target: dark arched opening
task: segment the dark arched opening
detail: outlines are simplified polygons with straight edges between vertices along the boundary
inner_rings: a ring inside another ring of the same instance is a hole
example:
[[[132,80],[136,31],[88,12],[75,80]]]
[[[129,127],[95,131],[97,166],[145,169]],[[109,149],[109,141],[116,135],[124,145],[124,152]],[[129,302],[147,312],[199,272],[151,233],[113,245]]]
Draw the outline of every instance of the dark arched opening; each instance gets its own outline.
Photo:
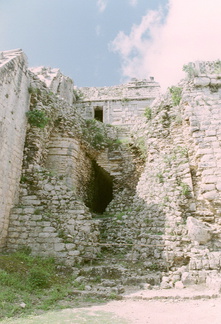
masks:
[[[109,173],[107,172],[102,168],[94,161],[91,163],[93,164],[93,168],[92,175],[90,183],[88,190],[88,200],[86,204],[91,210],[93,212],[101,214],[104,212],[107,206],[113,198],[113,180]]]

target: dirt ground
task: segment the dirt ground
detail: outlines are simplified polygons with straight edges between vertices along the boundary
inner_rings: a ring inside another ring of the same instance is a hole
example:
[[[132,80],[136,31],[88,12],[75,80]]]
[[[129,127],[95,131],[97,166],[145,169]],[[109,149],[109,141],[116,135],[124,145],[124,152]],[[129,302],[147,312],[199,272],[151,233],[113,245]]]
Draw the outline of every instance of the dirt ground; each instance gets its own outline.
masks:
[[[120,301],[112,301],[106,304],[96,306],[71,309],[66,309],[61,311],[51,312],[38,316],[30,317],[23,319],[4,321],[0,323],[4,324],[8,323],[19,324],[92,324],[211,324],[221,324],[221,297],[218,297],[213,294],[197,293],[188,294],[185,290],[180,296],[173,294],[167,292],[159,293],[154,297],[153,293],[145,292],[140,292]],[[157,300],[153,298],[162,298]],[[193,298],[191,299],[184,299],[186,298]]]

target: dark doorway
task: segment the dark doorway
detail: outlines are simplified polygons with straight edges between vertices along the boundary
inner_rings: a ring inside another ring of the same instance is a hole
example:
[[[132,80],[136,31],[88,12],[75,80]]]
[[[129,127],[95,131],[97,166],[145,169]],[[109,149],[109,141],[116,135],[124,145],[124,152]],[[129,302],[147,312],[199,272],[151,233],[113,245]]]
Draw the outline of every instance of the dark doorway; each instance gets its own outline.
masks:
[[[96,107],[94,110],[94,118],[99,121],[102,122],[103,122],[103,107]]]
[[[94,161],[93,162],[93,172],[88,190],[88,200],[86,204],[93,212],[101,214],[104,212],[107,206],[113,198],[113,180],[109,173],[107,172],[102,168]]]

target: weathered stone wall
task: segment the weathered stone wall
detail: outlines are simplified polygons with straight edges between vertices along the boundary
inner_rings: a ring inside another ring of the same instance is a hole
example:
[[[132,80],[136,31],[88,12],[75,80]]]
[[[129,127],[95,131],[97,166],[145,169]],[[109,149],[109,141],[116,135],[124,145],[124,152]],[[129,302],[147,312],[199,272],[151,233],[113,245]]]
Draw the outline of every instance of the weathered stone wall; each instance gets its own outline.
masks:
[[[194,183],[194,191],[197,207],[197,215],[201,220],[211,222],[216,222],[220,225],[221,183],[221,147],[220,143],[221,137],[221,112],[220,108],[221,104],[221,84],[220,79],[221,75],[217,69],[216,63],[207,65],[204,63],[198,64],[197,76],[193,76],[184,88],[183,95],[183,110],[185,121],[185,133],[186,139],[190,152],[190,156],[191,170]],[[205,73],[200,72],[201,70]]]
[[[21,50],[14,50],[0,53],[0,139],[1,137],[0,144],[0,247],[3,245],[7,234],[9,219],[9,214],[18,193],[18,185],[20,179],[23,155],[23,151],[26,131],[26,119],[25,114],[29,107],[29,96],[28,92],[29,80],[26,58]]]
[[[75,98],[73,90],[73,84],[74,86],[73,80],[68,77],[63,75],[60,71],[61,70],[54,68],[39,67],[35,68],[30,68],[31,71],[36,75],[37,75],[40,80],[45,83],[48,88],[55,94],[56,94],[61,98],[65,100],[68,104],[72,105],[73,101],[75,101]]]
[[[43,129],[28,124],[20,189],[19,201],[11,213],[7,241],[5,247],[6,251],[13,251],[24,245],[29,246],[34,254],[52,255],[70,264],[74,264],[83,260],[94,258],[101,248],[97,244],[99,237],[98,221],[92,218],[92,214],[86,206],[91,206],[91,201],[97,188],[93,188],[95,180],[95,165],[111,177],[116,178],[114,182],[115,190],[118,184],[122,183],[123,175],[133,173],[133,166],[128,163],[122,171],[122,156],[119,160],[119,144],[115,147],[117,132],[111,127],[98,122],[92,123],[91,127],[83,120],[74,107],[52,93],[40,79],[30,72],[30,111],[40,110],[45,113],[49,119],[48,123]],[[99,185],[99,178],[97,184]]]
[[[15,251],[24,246],[29,247],[34,255],[53,256],[67,264],[73,265],[94,257],[99,251],[99,246],[95,246],[98,240],[99,234],[98,223],[92,219],[91,214],[82,201],[78,199],[74,191],[66,186],[66,184],[57,176],[52,175],[49,171],[42,168],[36,165],[27,170],[23,177],[20,189],[20,198],[19,202],[13,210],[10,217],[10,222],[6,250],[11,251]]]
[[[209,280],[220,272],[221,223],[220,219],[221,165],[221,115],[220,111],[221,101],[221,62],[198,62],[185,67],[189,77],[180,84],[182,91],[178,103],[169,92],[153,102],[159,93],[159,85],[152,80],[136,81],[118,87],[73,89],[73,84],[56,70],[42,69],[27,73],[24,55],[17,51],[4,54],[0,68],[2,86],[0,90],[1,116],[0,130],[3,139],[0,145],[1,158],[0,197],[2,205],[0,223],[2,245],[7,235],[6,249],[11,251],[28,244],[34,254],[53,255],[71,264],[96,257],[100,250],[99,241],[113,245],[106,249],[113,255],[123,254],[128,261],[142,261],[146,269],[166,271],[161,285],[166,288],[181,280],[183,284],[202,282]],[[29,109],[43,111],[50,120],[43,129],[28,125],[25,146],[20,192],[17,187],[20,176],[26,126],[25,112]],[[93,208],[102,192],[96,189],[99,184],[105,188],[105,179],[110,182],[111,193],[107,193],[111,198],[102,219],[95,219]],[[103,123],[91,121],[97,110],[102,109]],[[18,193],[19,199],[10,216],[10,225],[8,215]],[[122,133],[120,127],[113,126],[124,126],[126,131]],[[145,117],[142,113],[149,106]],[[79,98],[79,90],[84,97]]]
[[[200,63],[199,66],[203,66],[203,76],[199,73],[192,75],[180,85],[183,89],[179,105],[175,107],[170,93],[155,102],[151,108],[151,112],[146,120],[140,117],[132,130],[133,137],[132,139],[146,156],[145,166],[137,184],[136,193],[131,196],[126,190],[112,201],[108,209],[110,217],[103,221],[102,233],[106,242],[113,242],[123,245],[109,249],[114,253],[125,253],[130,260],[142,260],[150,270],[152,268],[166,270],[162,283],[163,288],[172,287],[176,281],[181,281],[185,285],[213,281],[214,277],[219,275],[220,265],[221,230],[220,223],[220,136],[220,76],[217,72],[218,67],[216,62],[208,64],[209,72],[205,68],[206,64]]]
[[[143,81],[133,80],[130,83],[114,87],[92,88],[79,88],[78,92],[81,96],[79,102],[76,103],[78,109],[84,118],[89,119],[96,118],[96,110],[101,110],[103,115],[103,123],[109,124],[117,126],[121,125],[128,126],[133,125],[135,116],[142,116],[146,107],[150,106],[153,101],[159,94],[160,89],[159,84],[152,80],[141,80]]]

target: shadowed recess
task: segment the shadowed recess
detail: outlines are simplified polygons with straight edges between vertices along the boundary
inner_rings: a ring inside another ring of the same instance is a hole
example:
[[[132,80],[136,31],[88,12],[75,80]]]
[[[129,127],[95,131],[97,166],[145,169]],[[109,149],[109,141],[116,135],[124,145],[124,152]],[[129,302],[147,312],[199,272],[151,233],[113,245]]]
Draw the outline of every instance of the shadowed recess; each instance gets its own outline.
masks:
[[[100,213],[100,214],[104,212],[107,206],[113,198],[113,181],[111,175],[102,168],[94,161],[93,162],[93,170],[91,180],[89,187],[87,206],[94,212],[96,213]]]

